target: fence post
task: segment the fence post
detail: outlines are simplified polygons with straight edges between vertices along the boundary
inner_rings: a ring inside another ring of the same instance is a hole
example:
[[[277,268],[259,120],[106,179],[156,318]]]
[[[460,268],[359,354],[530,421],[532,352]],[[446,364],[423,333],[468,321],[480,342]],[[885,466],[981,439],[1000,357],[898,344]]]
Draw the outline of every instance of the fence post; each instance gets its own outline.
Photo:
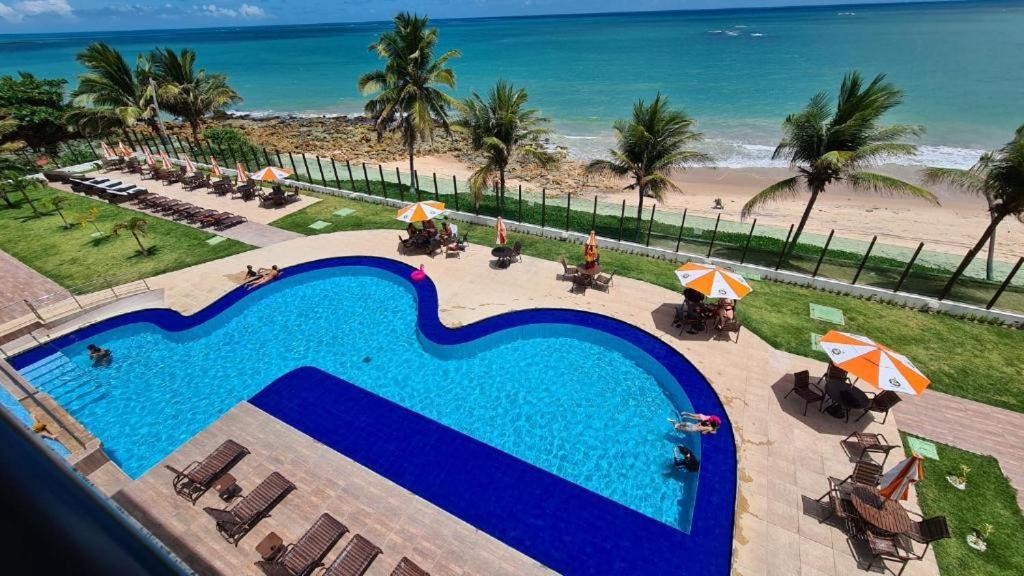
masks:
[[[855,285],[870,255],[875,244],[877,239],[877,235],[872,237],[872,239],[863,257],[852,281],[850,285]]]
[[[404,195],[400,173],[399,168],[397,167],[395,168],[396,174],[396,178],[397,178],[399,194],[402,200],[404,201]]]
[[[386,199],[387,196],[387,189],[386,184],[383,173],[382,165],[378,164],[379,179],[382,185],[383,194]],[[400,199],[404,202],[404,197],[401,193],[401,188],[399,188],[399,193],[401,197]]]
[[[707,257],[710,258],[712,253],[713,248],[717,237],[717,231],[719,227],[721,213],[719,212],[716,218],[715,226],[713,230],[713,234],[708,248]]]
[[[457,182],[456,178],[453,174],[452,179],[453,183],[453,187],[455,198],[454,202],[456,211],[460,210],[459,209],[458,193]]]
[[[821,264],[826,254],[834,234],[834,230],[833,228],[827,238],[813,272],[811,277],[816,277],[818,273]]]
[[[311,172],[309,168],[308,161],[304,152],[301,152],[300,154],[303,160],[305,171],[306,176],[311,184],[313,180]]]
[[[570,229],[571,205],[571,193],[567,193],[566,228],[567,233]]]
[[[350,161],[346,159],[346,166],[348,175],[353,192],[357,191],[356,188],[352,171]]]
[[[436,172],[433,172],[432,175],[433,184],[435,196],[435,201],[439,201],[439,193]]]
[[[275,148],[275,155],[277,159],[278,166],[282,168],[282,169],[285,167],[280,153],[278,149]]]
[[[335,159],[331,156],[331,165],[334,177],[335,182],[337,189],[341,189],[340,179],[337,170]]]
[[[918,246],[903,272],[896,287],[894,288],[894,292],[899,292],[908,276],[914,263],[918,257],[923,248],[924,244],[922,241]]]
[[[264,159],[269,167],[274,165],[274,163],[269,154],[266,148],[267,147],[261,147],[261,149],[264,155]]]
[[[687,212],[687,208],[684,208],[684,211],[678,233],[677,237],[677,241],[675,249],[675,252],[678,253],[680,248],[681,243],[681,239],[683,234]],[[624,208],[625,201],[623,201],[623,206]]]
[[[370,184],[368,177],[368,173],[365,161],[363,162],[362,167],[364,175],[364,179],[366,187],[366,193],[372,195]],[[386,198],[386,189],[384,195],[384,198]]]
[[[328,186],[325,178],[321,161],[319,155],[316,155],[316,160],[319,172],[321,176],[321,180],[324,187],[327,188]]]
[[[596,212],[597,208],[598,196],[595,194],[592,215],[592,222],[590,227],[592,231],[595,230],[596,220]]]
[[[753,232],[756,226],[757,221],[756,217],[752,223],[748,237],[745,243],[744,248],[741,255],[740,264],[743,264],[751,241]]]
[[[1017,262],[986,306],[986,310],[990,310],[994,305],[1009,285],[1012,279],[1016,274],[1024,263],[1024,257],[1020,257]]]
[[[185,151],[185,147],[182,144],[179,136],[177,135],[173,135],[173,139],[177,141],[179,150],[181,151]],[[176,157],[180,160],[180,154],[176,153]],[[173,148],[173,143],[172,145],[172,150]]]
[[[289,159],[292,166],[293,172],[296,179],[301,182],[302,180],[298,170],[296,162],[295,162],[293,154],[289,150],[288,155]]]
[[[541,221],[540,225],[542,229],[545,227],[546,205],[546,188],[542,188],[542,206]]]
[[[522,222],[522,186],[520,183],[518,186],[518,202],[517,221]]]
[[[775,270],[779,270],[782,262],[786,254],[790,239],[794,228],[794,224],[791,224],[782,248]]]
[[[620,216],[620,223],[618,233],[617,241],[622,242],[624,217],[626,204],[626,200],[623,198],[622,205],[622,210]]]
[[[656,205],[652,204],[652,210],[645,244],[648,248],[650,244],[650,239],[653,226],[654,217],[656,208]]]

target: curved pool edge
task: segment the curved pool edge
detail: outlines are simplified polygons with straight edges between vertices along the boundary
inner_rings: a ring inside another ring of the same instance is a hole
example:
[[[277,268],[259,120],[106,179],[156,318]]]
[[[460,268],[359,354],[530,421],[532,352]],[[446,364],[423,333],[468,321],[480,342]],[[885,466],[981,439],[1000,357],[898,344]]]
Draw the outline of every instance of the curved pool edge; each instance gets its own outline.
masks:
[[[389,258],[366,256],[348,256],[314,260],[282,269],[285,276],[338,267],[367,267],[389,272],[403,279],[414,289],[417,299],[417,325],[422,334],[435,344],[454,345],[466,343],[515,327],[540,324],[564,324],[593,329],[624,340],[646,353],[672,375],[697,412],[721,414],[723,422],[718,434],[701,436],[702,465],[689,533],[685,533],[699,549],[720,551],[710,554],[702,553],[704,570],[716,574],[729,574],[737,488],[737,452],[734,434],[724,405],[706,377],[679,351],[649,332],[622,320],[592,312],[559,308],[541,308],[503,312],[454,329],[440,322],[438,291],[432,280],[412,281],[409,276],[415,269],[407,264]],[[195,313],[188,316],[169,308],[137,310],[109,318],[77,330],[11,357],[9,361],[16,370],[52,354],[54,349],[59,349],[116,328],[138,323],[147,323],[170,332],[188,330],[215,318],[249,295],[260,291],[238,286]]]

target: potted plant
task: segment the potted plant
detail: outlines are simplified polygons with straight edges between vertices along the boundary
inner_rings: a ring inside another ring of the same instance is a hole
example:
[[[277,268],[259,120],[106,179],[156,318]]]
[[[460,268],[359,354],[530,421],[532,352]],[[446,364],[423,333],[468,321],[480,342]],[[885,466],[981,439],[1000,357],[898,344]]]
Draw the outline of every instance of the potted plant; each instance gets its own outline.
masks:
[[[966,465],[960,464],[960,473],[948,475],[946,478],[949,483],[959,490],[965,490],[967,486],[967,475],[972,469]]]
[[[966,538],[967,544],[974,549],[983,552],[987,549],[987,539],[991,536],[994,531],[994,526],[988,523],[984,523],[981,528],[977,528],[970,534]]]

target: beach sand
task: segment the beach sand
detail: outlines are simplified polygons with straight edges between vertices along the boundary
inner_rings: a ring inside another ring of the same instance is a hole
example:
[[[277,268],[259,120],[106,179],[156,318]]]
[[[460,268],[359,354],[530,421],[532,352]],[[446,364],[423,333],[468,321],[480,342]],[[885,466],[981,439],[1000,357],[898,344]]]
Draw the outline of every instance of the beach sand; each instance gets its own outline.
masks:
[[[939,187],[929,187],[942,203],[938,207],[922,200],[888,197],[855,191],[843,186],[835,186],[819,197],[806,229],[810,232],[826,235],[833,228],[839,237],[868,241],[877,233],[878,242],[914,248],[923,240],[926,249],[962,256],[979,238],[989,221],[984,199]],[[658,209],[680,212],[685,208],[689,214],[715,218],[720,212],[723,219],[739,221],[741,208],[748,199],[768,185],[789,176],[792,172],[783,168],[695,168],[675,175],[673,179],[683,192],[670,192],[662,202],[656,202]],[[799,221],[808,195],[803,195],[795,199],[763,207],[755,215],[759,224],[786,228]],[[996,248],[997,259],[1012,263],[1024,254],[1024,224],[1014,219],[1008,219],[999,227]],[[416,157],[417,171],[422,174],[432,172],[465,179],[474,171],[471,166],[452,155]],[[600,182],[586,184],[577,195],[590,199],[597,193],[600,201],[619,203],[624,199],[635,210],[637,195],[607,178],[599,178]],[[889,165],[876,170],[918,183],[918,168]],[[407,161],[384,163],[385,168],[399,167],[407,171]],[[523,185],[524,189],[537,189],[526,182],[510,179],[509,186]],[[722,198],[725,210],[712,210],[714,198]]]

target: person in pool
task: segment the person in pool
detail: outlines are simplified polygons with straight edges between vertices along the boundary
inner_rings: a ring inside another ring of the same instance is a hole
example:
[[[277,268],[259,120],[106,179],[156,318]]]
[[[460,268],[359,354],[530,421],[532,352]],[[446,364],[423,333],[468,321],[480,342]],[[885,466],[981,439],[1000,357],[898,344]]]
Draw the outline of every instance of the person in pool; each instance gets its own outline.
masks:
[[[274,265],[268,270],[261,270],[261,274],[259,278],[254,281],[247,284],[248,289],[252,289],[268,283],[274,280],[280,275],[280,271],[276,265]]]
[[[721,419],[715,415],[708,415],[685,412],[680,412],[679,420],[668,419],[672,423],[676,431],[685,432],[699,432],[703,434],[716,433],[721,424]]]
[[[685,446],[681,445],[677,445],[673,457],[673,466],[677,469],[684,469],[690,472],[698,472],[700,467],[700,462],[692,452]]]
[[[109,366],[112,361],[112,353],[107,349],[100,348],[94,344],[89,344],[87,347],[89,354],[94,366]]]

